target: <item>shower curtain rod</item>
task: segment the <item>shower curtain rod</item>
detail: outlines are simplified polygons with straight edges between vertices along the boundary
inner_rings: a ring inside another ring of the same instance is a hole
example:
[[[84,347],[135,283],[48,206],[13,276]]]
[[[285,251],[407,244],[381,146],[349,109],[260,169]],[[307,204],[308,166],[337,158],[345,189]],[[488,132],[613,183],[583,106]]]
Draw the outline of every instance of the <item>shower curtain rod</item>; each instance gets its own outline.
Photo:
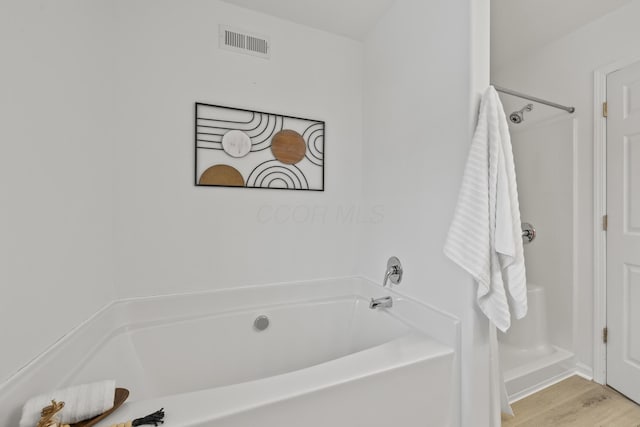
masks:
[[[496,91],[511,95],[549,106],[567,111],[569,113],[574,113],[575,109],[573,106],[569,107],[559,104],[528,95],[519,92],[504,88],[499,86],[493,85]]]

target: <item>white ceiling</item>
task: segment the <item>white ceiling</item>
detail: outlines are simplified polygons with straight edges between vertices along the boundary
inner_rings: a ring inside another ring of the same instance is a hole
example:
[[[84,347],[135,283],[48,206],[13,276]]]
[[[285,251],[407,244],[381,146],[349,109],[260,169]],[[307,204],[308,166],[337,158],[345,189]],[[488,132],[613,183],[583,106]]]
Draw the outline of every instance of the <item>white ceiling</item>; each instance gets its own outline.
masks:
[[[395,0],[222,0],[226,2],[288,20],[304,25],[333,33],[343,35],[358,40],[362,40],[366,34]]]
[[[502,65],[564,36],[633,0],[491,0],[491,55],[492,69],[497,69]],[[254,10],[318,29],[361,40],[396,0],[222,0],[228,3]]]
[[[491,0],[491,53],[492,69],[496,69],[523,54],[547,44],[564,36],[610,12],[622,6],[632,0]]]

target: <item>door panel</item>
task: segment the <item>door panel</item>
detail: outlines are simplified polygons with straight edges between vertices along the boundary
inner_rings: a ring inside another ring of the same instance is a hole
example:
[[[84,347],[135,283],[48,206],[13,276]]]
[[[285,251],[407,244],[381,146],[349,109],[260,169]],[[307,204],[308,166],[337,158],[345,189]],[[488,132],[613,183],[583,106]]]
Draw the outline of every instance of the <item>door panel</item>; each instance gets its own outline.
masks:
[[[626,157],[625,166],[625,180],[626,188],[624,200],[628,202],[625,211],[625,232],[640,233],[640,197],[635,197],[632,195],[640,193],[640,133],[629,137],[625,137],[624,148],[624,156]]]
[[[637,333],[637,326],[634,328],[634,325],[640,325],[640,310],[634,310],[634,307],[640,307],[640,266],[635,266],[625,265],[625,288],[623,291],[625,299],[626,300],[624,310],[626,314],[625,319],[624,330],[628,344],[625,349],[624,357],[628,362],[633,364],[636,369],[640,368],[640,337]]]
[[[607,243],[607,324],[608,328],[607,359],[607,383],[635,401],[640,403],[640,62],[607,75],[607,96],[609,116],[607,120],[607,206],[608,220]]]

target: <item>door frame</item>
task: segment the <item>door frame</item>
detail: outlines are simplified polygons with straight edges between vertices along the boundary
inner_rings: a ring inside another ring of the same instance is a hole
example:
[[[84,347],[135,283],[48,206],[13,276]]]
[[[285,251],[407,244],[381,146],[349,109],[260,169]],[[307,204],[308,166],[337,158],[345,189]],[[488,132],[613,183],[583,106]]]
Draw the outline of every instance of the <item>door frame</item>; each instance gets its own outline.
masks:
[[[594,187],[593,192],[594,210],[593,236],[594,252],[593,275],[594,279],[593,300],[593,326],[594,330],[593,343],[593,380],[601,384],[606,384],[607,372],[606,345],[603,341],[602,331],[606,324],[607,303],[606,238],[606,232],[603,228],[603,217],[607,212],[606,196],[607,180],[607,120],[602,114],[603,103],[607,100],[607,75],[632,64],[640,61],[640,56],[635,56],[617,61],[597,69],[594,72],[594,119],[593,123],[594,151]]]

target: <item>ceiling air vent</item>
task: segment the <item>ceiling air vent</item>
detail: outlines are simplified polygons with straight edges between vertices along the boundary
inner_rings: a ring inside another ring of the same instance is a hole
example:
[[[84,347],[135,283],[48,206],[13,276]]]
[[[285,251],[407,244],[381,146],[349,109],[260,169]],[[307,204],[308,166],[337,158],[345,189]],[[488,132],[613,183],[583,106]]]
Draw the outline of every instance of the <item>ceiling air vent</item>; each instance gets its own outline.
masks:
[[[267,59],[270,58],[270,41],[268,37],[245,31],[236,29],[221,25],[220,28],[219,44],[221,48]]]

